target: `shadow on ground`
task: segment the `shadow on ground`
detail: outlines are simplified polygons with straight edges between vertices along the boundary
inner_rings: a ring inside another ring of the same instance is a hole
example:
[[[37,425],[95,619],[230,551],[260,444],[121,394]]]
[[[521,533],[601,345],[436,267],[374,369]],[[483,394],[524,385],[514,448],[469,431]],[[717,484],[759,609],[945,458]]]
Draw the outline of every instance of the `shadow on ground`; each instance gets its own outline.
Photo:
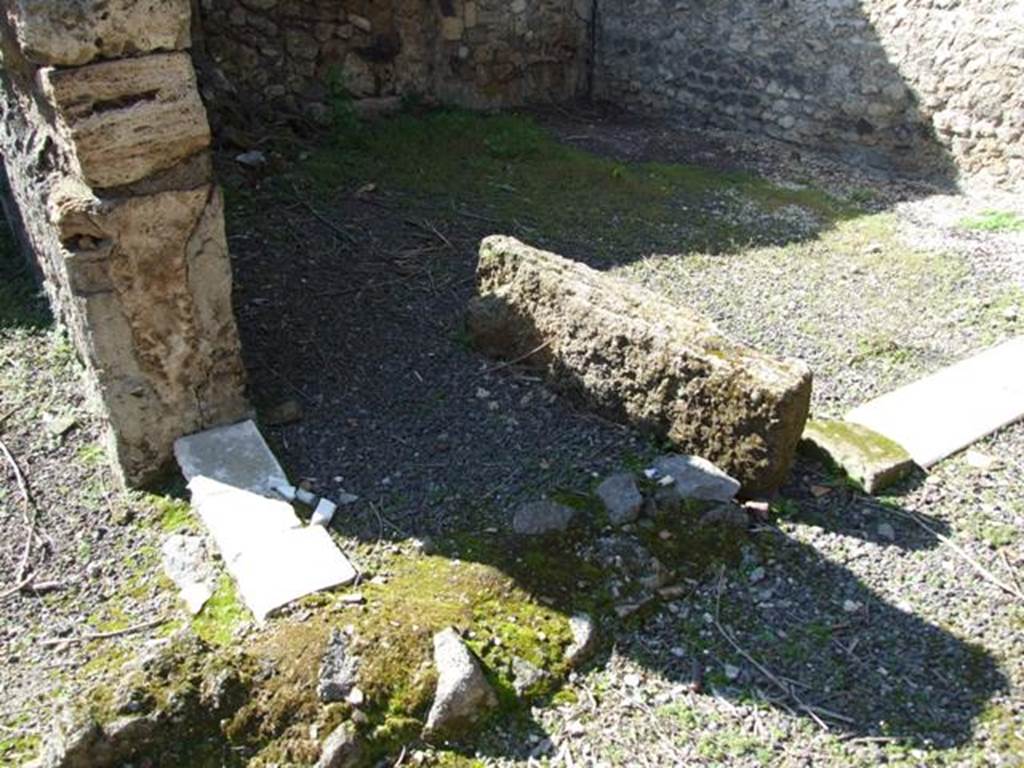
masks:
[[[584,609],[599,616],[607,655],[613,646],[671,682],[692,684],[696,668],[703,670],[704,689],[737,701],[756,700],[855,737],[892,739],[914,746],[950,747],[970,740],[973,720],[1006,682],[991,655],[872,592],[855,574],[769,524],[760,527],[749,542],[714,547],[685,520],[660,520],[657,529],[674,529],[675,550],[647,530],[647,545],[670,566],[693,579],[687,598],[620,622],[604,567],[586,561],[582,550],[610,534],[593,521],[585,536],[527,543],[506,534],[514,505],[551,493],[585,500],[596,479],[625,466],[639,467],[658,447],[551,394],[528,371],[501,367],[469,350],[461,319],[473,290],[477,243],[489,233],[508,233],[605,269],[661,251],[731,254],[753,247],[811,240],[839,222],[884,209],[892,202],[858,187],[841,200],[807,185],[777,187],[735,168],[703,168],[656,161],[656,147],[635,164],[547,143],[535,124],[512,118],[442,113],[424,118],[404,116],[364,132],[342,134],[340,146],[316,149],[298,172],[242,172],[226,160],[222,175],[229,180],[229,235],[236,276],[236,305],[255,399],[266,417],[263,424],[288,466],[328,494],[342,486],[363,500],[337,527],[344,536],[367,542],[430,535],[444,557],[492,565],[565,616]],[[827,516],[801,482],[776,511],[830,527],[833,535],[879,543],[876,523],[888,514],[857,493],[848,495],[848,516]],[[667,616],[676,640],[651,654],[651,643],[635,642],[655,615]],[[901,531],[898,546],[914,551],[937,543],[894,512],[889,523]],[[278,404],[297,401],[304,415],[298,423],[274,424]],[[489,746],[471,749],[524,757],[532,751],[516,739]],[[786,680],[786,692],[756,669],[753,659]],[[752,585],[749,575],[760,566],[770,574]],[[719,600],[715,567],[726,563]],[[737,678],[723,674],[725,663],[742,670]],[[518,711],[519,724],[530,728],[528,712]],[[818,471],[801,463],[794,476]]]

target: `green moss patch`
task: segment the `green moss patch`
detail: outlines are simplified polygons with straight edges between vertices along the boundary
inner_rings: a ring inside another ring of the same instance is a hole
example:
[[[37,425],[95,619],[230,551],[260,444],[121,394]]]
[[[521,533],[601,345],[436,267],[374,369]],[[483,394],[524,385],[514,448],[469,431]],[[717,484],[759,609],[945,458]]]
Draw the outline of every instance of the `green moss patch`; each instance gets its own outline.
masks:
[[[458,213],[462,207],[517,227],[542,244],[588,241],[597,255],[618,256],[635,251],[639,242],[656,250],[690,247],[711,252],[729,251],[764,235],[764,221],[754,226],[710,210],[707,203],[739,209],[744,204],[772,213],[792,205],[827,224],[858,213],[860,209],[812,189],[782,188],[749,174],[671,163],[626,163],[562,144],[527,115],[485,114],[449,109],[415,114],[407,113],[368,125],[347,119],[337,123],[333,142],[313,154],[306,167],[323,196],[330,196],[342,182],[354,187],[368,182],[427,196]]]
[[[993,232],[1015,231],[1014,232],[1024,231],[1024,216],[1012,211],[987,210],[976,216],[966,218],[960,221],[959,225],[962,229]]]

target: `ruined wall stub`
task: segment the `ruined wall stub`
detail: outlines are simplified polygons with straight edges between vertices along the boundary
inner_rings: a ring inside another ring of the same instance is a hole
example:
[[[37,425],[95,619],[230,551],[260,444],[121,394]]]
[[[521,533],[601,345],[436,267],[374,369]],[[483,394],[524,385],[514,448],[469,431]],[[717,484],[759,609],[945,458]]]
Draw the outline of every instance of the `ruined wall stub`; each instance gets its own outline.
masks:
[[[190,18],[189,0],[9,0],[0,23],[0,146],[24,241],[30,244],[52,303],[85,363],[89,383],[108,422],[112,452],[127,484],[141,485],[155,478],[170,458],[174,438],[247,415],[243,370],[231,301],[231,275],[225,236],[221,193],[213,182],[209,153],[210,133],[188,51]]]
[[[236,113],[246,106],[254,113],[301,113],[313,119],[328,116],[333,90],[344,89],[353,99],[411,96],[474,108],[506,107],[530,101],[557,102],[572,100],[585,89],[589,44],[589,15],[593,0],[283,0],[197,0],[208,67],[203,94],[217,107]]]
[[[928,0],[703,0],[699,2],[665,2],[661,0],[600,0],[596,79],[602,96],[615,102],[683,117],[689,124],[765,135],[798,145],[824,147],[856,162],[955,177],[958,172],[1009,187],[1024,185],[1024,64],[1024,2],[1020,0],[975,0],[969,3]]]

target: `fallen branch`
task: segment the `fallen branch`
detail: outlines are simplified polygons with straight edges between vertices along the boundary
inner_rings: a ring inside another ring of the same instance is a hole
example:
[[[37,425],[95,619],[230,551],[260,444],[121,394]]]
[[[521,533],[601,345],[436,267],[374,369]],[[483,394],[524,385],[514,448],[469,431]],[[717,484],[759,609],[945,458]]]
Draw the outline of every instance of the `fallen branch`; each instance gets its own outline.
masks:
[[[484,370],[479,375],[481,376],[493,373],[507,368],[523,362],[537,353],[551,345],[554,339],[550,339],[524,354],[513,359]]]
[[[823,721],[822,716],[841,722],[849,724],[855,724],[855,720],[825,708],[809,705],[789,686],[763,664],[758,661],[742,647],[724,627],[720,622],[719,616],[720,610],[720,600],[723,587],[724,569],[720,573],[717,589],[714,623],[715,628],[732,647],[738,653],[758,670],[783,693],[795,702],[797,709],[807,713],[822,730],[829,731],[829,725]]]
[[[44,647],[50,647],[65,644],[75,644],[119,637],[154,628],[163,624],[169,620],[165,617],[161,618],[119,630],[99,633],[93,633],[65,638],[49,638],[41,640],[39,644]]]
[[[0,449],[14,474],[23,502],[25,510],[25,515],[29,528],[15,580],[19,585],[15,591],[20,591],[26,579],[33,542],[37,535],[36,531],[38,522],[38,509],[35,504],[24,475],[16,459],[4,441],[0,438]],[[8,596],[5,592],[4,597]]]

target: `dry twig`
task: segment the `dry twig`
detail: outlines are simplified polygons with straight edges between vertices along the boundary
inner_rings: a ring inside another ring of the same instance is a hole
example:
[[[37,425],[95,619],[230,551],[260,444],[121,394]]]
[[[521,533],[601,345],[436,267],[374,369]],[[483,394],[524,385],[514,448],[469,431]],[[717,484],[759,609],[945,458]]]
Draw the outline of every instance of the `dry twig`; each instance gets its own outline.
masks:
[[[154,628],[168,622],[166,616],[119,630],[99,633],[93,633],[66,638],[47,638],[40,641],[40,645],[47,647],[69,644],[74,644],[99,640],[115,638]]]
[[[715,628],[732,647],[738,653],[757,669],[782,692],[794,701],[798,709],[808,714],[822,730],[829,731],[829,726],[824,721],[821,716],[849,724],[856,723],[853,719],[827,709],[807,704],[791,687],[786,685],[778,676],[748,653],[724,627],[720,622],[720,600],[724,582],[724,569],[721,569],[717,589],[714,623]]]
[[[986,580],[1024,603],[1024,592],[1018,587],[999,578],[967,552],[948,537],[929,526],[916,514],[910,511],[893,508],[896,512],[910,519],[927,532],[946,545]]]
[[[507,368],[523,362],[531,357],[535,354],[545,349],[553,343],[553,338],[541,344],[522,355],[484,370],[478,375],[481,376],[493,373]]]

